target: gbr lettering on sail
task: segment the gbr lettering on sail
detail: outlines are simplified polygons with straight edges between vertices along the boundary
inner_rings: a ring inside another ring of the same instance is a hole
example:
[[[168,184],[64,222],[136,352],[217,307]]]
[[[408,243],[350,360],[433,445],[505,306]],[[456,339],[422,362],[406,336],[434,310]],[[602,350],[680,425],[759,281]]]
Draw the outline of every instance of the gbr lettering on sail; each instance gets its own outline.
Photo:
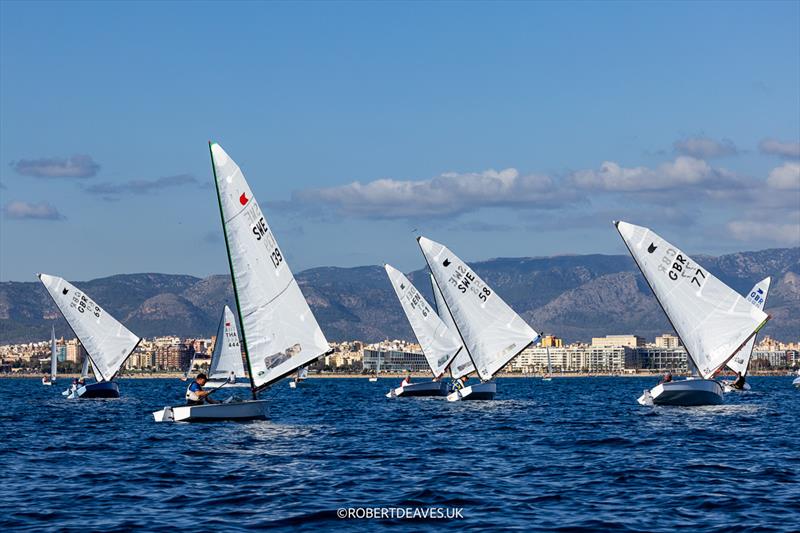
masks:
[[[688,257],[685,257],[683,253],[668,246],[660,263],[658,266],[658,270],[667,274],[670,280],[675,281],[682,279],[690,279],[689,283],[697,286],[697,288],[702,288],[706,276],[702,269],[696,264],[692,264]],[[652,243],[648,249],[648,252],[653,253],[656,248]]]

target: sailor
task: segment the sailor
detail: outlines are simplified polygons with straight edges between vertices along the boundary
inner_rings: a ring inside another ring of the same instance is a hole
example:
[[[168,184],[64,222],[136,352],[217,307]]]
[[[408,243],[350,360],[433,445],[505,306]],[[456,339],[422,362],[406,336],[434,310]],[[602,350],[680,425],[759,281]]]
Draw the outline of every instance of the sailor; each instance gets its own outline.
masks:
[[[451,391],[458,391],[464,388],[465,388],[468,378],[467,376],[462,376],[462,377],[455,380],[453,382],[451,386]]]
[[[663,384],[668,383],[672,381],[672,376],[670,372],[666,372],[663,377],[659,383],[659,384]]]
[[[731,383],[731,387],[738,390],[742,390],[744,388],[745,382],[745,378],[741,373],[737,372],[736,375],[736,379]]]
[[[409,373],[401,383],[400,387],[404,387],[410,385],[411,383],[411,377]]]
[[[210,403],[217,403],[209,397],[210,391],[202,390],[207,381],[207,376],[203,373],[199,373],[195,379],[187,388],[185,398],[186,396],[187,405],[201,405],[205,402]]]

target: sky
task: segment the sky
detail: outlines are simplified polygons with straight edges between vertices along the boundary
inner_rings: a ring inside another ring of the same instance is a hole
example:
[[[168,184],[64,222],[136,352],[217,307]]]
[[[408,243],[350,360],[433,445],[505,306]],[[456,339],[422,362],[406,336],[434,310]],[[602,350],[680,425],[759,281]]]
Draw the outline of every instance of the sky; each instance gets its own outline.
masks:
[[[121,273],[154,272],[205,275],[228,272],[207,142],[218,141],[242,168],[293,270],[390,263],[406,271],[425,265],[414,239],[420,233],[443,243],[466,260],[587,253],[622,254],[627,250],[610,222],[617,218],[650,227],[689,253],[716,254],[800,245],[800,2],[427,3],[11,2],[0,2],[0,280],[31,281],[41,271],[80,281]]]

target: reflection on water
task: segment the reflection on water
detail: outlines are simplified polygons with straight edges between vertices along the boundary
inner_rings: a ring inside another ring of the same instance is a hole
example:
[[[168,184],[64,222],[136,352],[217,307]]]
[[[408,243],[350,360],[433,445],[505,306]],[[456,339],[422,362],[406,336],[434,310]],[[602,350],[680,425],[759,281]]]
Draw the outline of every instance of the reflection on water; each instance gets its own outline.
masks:
[[[638,406],[636,399],[654,380],[633,378],[553,379],[499,379],[497,402],[453,402],[429,398],[385,399],[384,394],[396,380],[311,379],[294,391],[283,382],[262,396],[270,400],[270,420],[247,423],[155,424],[150,412],[181,401],[185,386],[176,380],[121,380],[122,399],[114,401],[65,401],[57,387],[42,387],[37,380],[1,380],[0,457],[4,475],[0,498],[6,511],[0,515],[0,528],[63,531],[197,528],[199,515],[203,529],[248,530],[255,528],[373,530],[393,526],[390,522],[341,521],[334,512],[340,507],[433,506],[464,508],[465,519],[449,526],[496,529],[672,531],[681,527],[692,531],[717,530],[734,524],[786,531],[796,528],[800,464],[799,391],[792,388],[790,378],[751,378],[752,392],[726,394],[725,405],[689,408]],[[413,521],[413,530],[441,529],[449,524]]]

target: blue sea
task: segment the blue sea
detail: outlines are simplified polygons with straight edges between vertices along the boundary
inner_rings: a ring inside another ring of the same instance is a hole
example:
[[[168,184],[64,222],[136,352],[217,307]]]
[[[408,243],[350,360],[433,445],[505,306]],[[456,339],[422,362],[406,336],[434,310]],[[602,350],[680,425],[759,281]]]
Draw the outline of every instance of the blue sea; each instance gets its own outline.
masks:
[[[545,531],[798,531],[800,527],[800,391],[791,386],[792,377],[752,377],[752,392],[726,395],[726,405],[700,408],[642,407],[635,400],[655,379],[625,378],[499,379],[497,401],[448,403],[442,399],[386,399],[384,393],[399,380],[310,379],[295,391],[282,382],[261,395],[271,401],[270,420],[246,423],[156,424],[150,412],[180,402],[185,385],[174,379],[121,379],[119,400],[64,400],[60,394],[67,381],[45,388],[36,380],[0,379],[0,466],[0,530],[35,531],[231,531],[256,529],[372,531],[386,529],[424,531],[451,529]],[[368,509],[394,514],[395,518],[365,518]]]

